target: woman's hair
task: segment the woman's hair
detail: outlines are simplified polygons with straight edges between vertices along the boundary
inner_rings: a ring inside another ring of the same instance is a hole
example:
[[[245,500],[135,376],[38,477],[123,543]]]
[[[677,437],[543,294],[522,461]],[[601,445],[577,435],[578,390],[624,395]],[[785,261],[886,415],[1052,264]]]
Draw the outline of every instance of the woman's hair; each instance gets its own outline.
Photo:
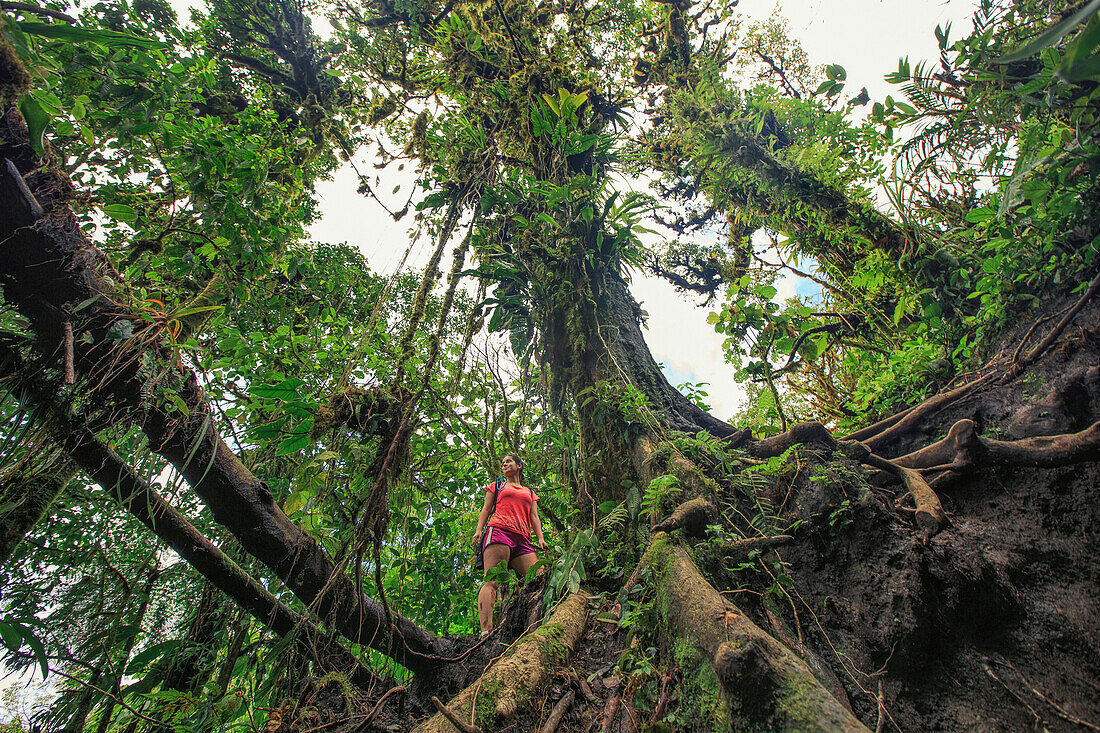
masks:
[[[525,464],[522,458],[517,453],[508,453],[503,456],[506,458],[511,457],[518,465],[520,470],[519,473],[519,480],[521,485],[525,485],[526,480],[523,469]]]

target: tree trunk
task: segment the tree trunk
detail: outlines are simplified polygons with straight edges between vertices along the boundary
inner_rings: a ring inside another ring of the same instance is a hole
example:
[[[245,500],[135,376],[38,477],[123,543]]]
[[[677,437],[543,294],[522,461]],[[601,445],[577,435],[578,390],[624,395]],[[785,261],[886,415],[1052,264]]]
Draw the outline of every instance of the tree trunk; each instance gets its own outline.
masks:
[[[198,694],[207,680],[211,676],[219,642],[219,631],[226,626],[231,608],[211,581],[204,580],[202,594],[182,647],[175,653],[165,674],[164,684],[167,688],[194,695]]]
[[[97,669],[87,681],[87,686],[82,690],[76,710],[59,733],[83,733],[85,723],[87,718],[101,694],[96,687],[103,676],[102,670]]]

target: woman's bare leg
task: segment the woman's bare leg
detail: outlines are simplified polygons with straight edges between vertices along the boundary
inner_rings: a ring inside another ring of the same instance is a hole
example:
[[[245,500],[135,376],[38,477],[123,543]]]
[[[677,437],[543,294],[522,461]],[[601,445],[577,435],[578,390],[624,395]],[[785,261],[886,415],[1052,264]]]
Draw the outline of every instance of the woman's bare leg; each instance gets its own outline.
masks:
[[[493,626],[492,619],[493,607],[497,594],[497,583],[490,581],[484,581],[479,591],[477,606],[481,633],[486,633],[492,630]],[[507,563],[511,549],[505,544],[492,543],[485,547],[483,559],[485,571],[502,563]]]
[[[538,562],[537,554],[532,552],[515,557],[510,561],[509,565],[518,575],[521,580],[525,579],[528,571],[532,566]]]

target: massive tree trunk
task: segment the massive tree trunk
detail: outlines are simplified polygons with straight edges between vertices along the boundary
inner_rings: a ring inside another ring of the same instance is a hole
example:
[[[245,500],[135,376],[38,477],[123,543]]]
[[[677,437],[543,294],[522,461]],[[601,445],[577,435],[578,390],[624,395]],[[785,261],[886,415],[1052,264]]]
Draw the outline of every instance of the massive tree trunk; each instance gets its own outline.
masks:
[[[0,261],[0,276],[4,297],[29,319],[37,348],[49,366],[59,369],[68,361],[88,383],[87,396],[91,402],[110,405],[94,417],[102,424],[122,424],[131,419],[148,436],[150,448],[168,460],[209,507],[215,519],[230,531],[246,551],[267,565],[302,600],[349,639],[381,651],[413,670],[428,670],[445,645],[428,632],[396,614],[387,614],[380,603],[362,594],[350,577],[336,566],[317,543],[293,524],[275,503],[269,489],[250,472],[213,429],[212,411],[194,372],[184,368],[164,346],[161,332],[153,326],[125,342],[108,337],[111,328],[127,315],[133,324],[142,322],[127,306],[127,297],[104,278],[119,279],[104,255],[88,241],[66,203],[72,185],[58,174],[41,169],[29,145],[26,126],[13,106],[0,118],[0,160],[0,207],[11,213],[0,222],[0,239],[5,242],[5,256]],[[169,411],[176,400],[184,405],[183,413]]]

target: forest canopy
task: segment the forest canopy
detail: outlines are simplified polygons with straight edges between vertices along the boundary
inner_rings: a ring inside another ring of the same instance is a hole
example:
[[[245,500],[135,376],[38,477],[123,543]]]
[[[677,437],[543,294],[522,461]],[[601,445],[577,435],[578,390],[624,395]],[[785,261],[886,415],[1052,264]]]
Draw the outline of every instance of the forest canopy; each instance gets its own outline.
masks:
[[[780,16],[752,22],[733,3],[651,0],[211,0],[184,20],[163,0],[2,2],[0,9],[0,643],[4,666],[49,679],[50,699],[7,730],[136,731],[627,730],[1097,729],[1100,480],[1099,195],[1100,1],[980,0],[968,29],[935,28],[939,58],[888,70],[894,92],[881,100],[850,86],[845,68],[811,59]],[[704,305],[747,402],[739,415],[711,415],[700,387],[673,385],[652,355],[630,279],[646,273]],[[479,639],[472,543],[485,488],[509,453],[522,457],[550,542],[525,580],[488,569],[506,587],[492,635]],[[363,204],[341,215],[365,223],[368,203],[410,228],[399,267],[383,272],[356,245],[311,240],[321,183],[350,166]],[[416,246],[431,252],[423,269],[404,266]],[[780,281],[806,282],[802,295],[781,297]]]

